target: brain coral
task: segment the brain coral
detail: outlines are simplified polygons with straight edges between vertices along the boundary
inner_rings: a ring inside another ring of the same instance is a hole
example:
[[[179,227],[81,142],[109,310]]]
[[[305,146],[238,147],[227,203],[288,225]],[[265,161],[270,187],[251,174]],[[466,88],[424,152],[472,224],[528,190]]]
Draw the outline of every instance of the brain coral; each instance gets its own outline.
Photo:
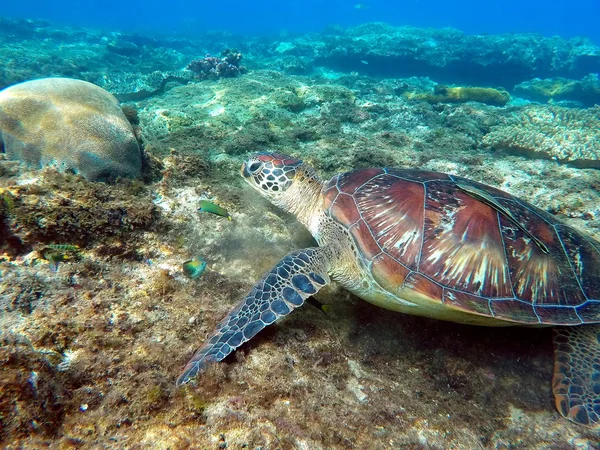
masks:
[[[64,78],[47,78],[21,83],[0,91],[0,145],[10,159],[19,160],[34,168],[52,165],[63,171],[72,171],[80,174],[91,180],[103,180],[119,177],[137,177],[141,170],[141,152],[132,127],[123,113],[117,100],[105,90],[88,82]]]
[[[503,124],[493,127],[490,132],[484,136],[483,142],[495,148],[515,151],[531,156],[554,159],[577,167],[600,168],[600,107],[581,110],[554,106],[538,105],[524,108],[517,113]]]

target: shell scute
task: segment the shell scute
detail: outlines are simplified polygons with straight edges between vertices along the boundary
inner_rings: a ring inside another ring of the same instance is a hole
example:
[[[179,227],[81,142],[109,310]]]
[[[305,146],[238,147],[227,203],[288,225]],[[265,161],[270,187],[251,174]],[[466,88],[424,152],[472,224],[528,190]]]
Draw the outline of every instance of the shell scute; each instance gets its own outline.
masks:
[[[572,229],[562,224],[559,224],[555,227],[571,263],[574,273],[577,278],[586,297],[592,299],[600,299],[600,251],[597,243],[595,246],[589,239]]]
[[[357,207],[353,196],[347,195],[349,194],[340,193],[331,205],[329,209],[332,216],[343,223],[349,225],[356,223],[357,221],[361,219],[361,215]]]
[[[595,321],[597,321],[600,316],[600,301],[591,301],[577,308],[577,312],[579,316],[585,323],[589,323]]]
[[[420,296],[425,299],[436,301],[442,303],[444,291],[443,287],[429,278],[417,272],[412,272],[407,276],[403,285],[398,293],[399,297],[404,298],[416,295],[416,296]]]
[[[370,261],[377,255],[381,253],[382,251],[376,240],[373,237],[369,228],[366,224],[364,220],[361,219],[349,228],[350,232],[358,246],[362,256],[365,260]]]
[[[323,210],[325,211],[329,210],[331,206],[336,199],[339,193],[339,190],[334,180],[337,180],[337,177],[336,177],[325,184],[323,191]]]
[[[488,316],[492,315],[490,310],[488,301],[482,301],[481,297],[451,289],[445,289],[444,294],[444,303],[452,307],[467,311],[470,311],[481,315]]]
[[[439,181],[451,181],[452,179],[449,175],[441,173],[421,170],[403,169],[386,169],[386,173],[395,177],[403,179],[407,181],[422,183],[427,182],[438,180]]]
[[[375,280],[383,287],[392,293],[397,293],[399,289],[402,285],[410,272],[410,269],[400,263],[385,253],[381,253],[374,258],[371,267],[371,272]]]
[[[514,299],[500,299],[490,301],[490,307],[494,317],[517,322],[519,323],[534,324],[540,323],[540,320],[536,314],[532,304]]]
[[[582,323],[581,317],[580,319],[575,308],[570,306],[538,306],[536,311],[542,323],[566,324],[569,325]]]
[[[376,168],[366,169],[341,174],[337,178],[337,184],[338,188],[341,192],[353,195],[362,185],[378,175],[384,173],[384,169]]]
[[[515,201],[516,199],[514,196],[506,192],[488,185],[483,184],[472,180],[457,176],[451,176],[452,180],[457,183],[470,185],[478,189],[486,192],[491,195],[502,203],[501,199],[507,199],[505,200]]]
[[[356,202],[365,221],[371,230],[372,234],[386,252],[394,258],[414,270],[417,268],[423,241],[423,225],[424,207],[423,202],[425,187],[421,184],[408,181],[388,175],[381,175],[364,184],[362,188],[355,194]]]
[[[428,186],[427,192],[424,231],[425,242],[422,251],[420,271],[427,274],[443,285],[470,292],[483,297],[512,297],[513,293],[511,288],[508,269],[506,265],[502,236],[498,226],[497,212],[492,208],[461,191],[448,189],[448,184],[432,183]]]
[[[545,254],[526,236],[505,218],[501,218],[501,227],[503,231],[507,261],[511,276],[513,290],[516,297],[525,301],[541,305],[568,306],[576,306],[584,303],[586,299],[573,272],[569,261],[556,234],[548,224],[522,211],[515,211],[519,220],[548,247],[551,253]]]

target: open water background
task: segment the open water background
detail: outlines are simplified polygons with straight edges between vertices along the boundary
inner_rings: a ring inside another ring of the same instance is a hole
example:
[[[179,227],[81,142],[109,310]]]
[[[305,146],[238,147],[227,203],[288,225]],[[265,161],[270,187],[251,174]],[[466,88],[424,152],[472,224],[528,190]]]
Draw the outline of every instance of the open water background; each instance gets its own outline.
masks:
[[[228,1],[138,0],[48,1],[44,0],[30,1],[5,0],[0,7],[0,16],[6,17],[50,20],[57,24],[102,27],[127,31],[191,34],[208,30],[226,30],[233,33],[272,34],[285,30],[291,32],[317,32],[330,25],[351,26],[366,22],[381,21],[396,25],[408,25],[422,27],[453,27],[470,34],[489,33],[513,33],[530,32],[567,37],[582,36],[590,38],[600,45],[600,0],[561,1],[503,0],[490,1],[476,0],[395,0],[311,0],[283,1],[279,0],[247,1]]]

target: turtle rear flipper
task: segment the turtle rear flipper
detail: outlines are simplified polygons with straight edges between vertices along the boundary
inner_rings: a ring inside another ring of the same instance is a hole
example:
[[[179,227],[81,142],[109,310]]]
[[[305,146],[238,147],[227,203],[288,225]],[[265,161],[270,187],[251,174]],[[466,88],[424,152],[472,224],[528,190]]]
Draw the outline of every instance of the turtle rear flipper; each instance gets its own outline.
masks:
[[[199,349],[185,367],[176,384],[183,385],[205,369],[211,361],[220,361],[264,328],[303,304],[306,299],[317,292],[330,281],[328,273],[333,252],[327,246],[293,251],[285,257],[267,273],[263,276],[241,303],[232,310],[219,324],[204,346]]]
[[[600,324],[571,327],[557,327],[554,334],[555,360],[553,383],[553,389],[557,408],[564,417],[576,423],[588,425],[595,425],[600,424]]]

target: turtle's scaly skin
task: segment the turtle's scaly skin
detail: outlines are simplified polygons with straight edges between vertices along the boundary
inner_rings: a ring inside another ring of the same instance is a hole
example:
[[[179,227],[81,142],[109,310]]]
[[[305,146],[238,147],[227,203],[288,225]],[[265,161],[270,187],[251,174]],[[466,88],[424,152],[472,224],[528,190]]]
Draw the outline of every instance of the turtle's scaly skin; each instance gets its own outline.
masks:
[[[579,328],[558,327],[555,339],[555,369],[553,385],[557,408],[565,417],[582,424],[600,423],[600,324],[600,301],[600,244],[562,223],[549,214],[500,190],[455,176],[418,170],[368,169],[341,174],[322,184],[312,169],[301,161],[285,155],[262,153],[250,157],[242,167],[242,175],[255,189],[278,206],[294,214],[312,233],[320,247],[291,252],[259,281],[247,297],[219,325],[206,344],[198,350],[178,380],[178,384],[186,383],[212,361],[220,361],[263,328],[302,304],[306,298],[327,283],[330,277],[363,299],[389,309],[446,320],[492,326],[511,325],[543,326],[558,325],[584,325]]]
[[[575,422],[583,424],[595,424],[600,422],[600,326],[596,325],[589,326],[565,327],[556,327],[554,340],[555,354],[554,374],[552,383],[556,406],[560,413],[564,416]]]

